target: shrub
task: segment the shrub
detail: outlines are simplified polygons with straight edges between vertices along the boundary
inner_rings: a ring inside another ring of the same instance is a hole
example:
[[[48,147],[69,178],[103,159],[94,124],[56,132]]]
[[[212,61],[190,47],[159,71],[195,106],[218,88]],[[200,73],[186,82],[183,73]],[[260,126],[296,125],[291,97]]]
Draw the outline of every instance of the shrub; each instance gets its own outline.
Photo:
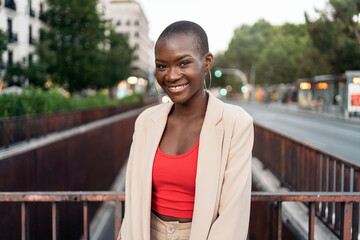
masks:
[[[121,104],[133,103],[142,101],[142,94],[134,94],[119,100],[112,100],[107,95],[99,93],[95,95],[82,98],[66,97],[57,89],[53,89],[46,91],[36,88],[30,88],[25,90],[24,90],[22,94],[4,94],[0,95],[0,117],[2,118],[14,116],[27,115],[55,112],[66,111],[99,107],[114,106]]]

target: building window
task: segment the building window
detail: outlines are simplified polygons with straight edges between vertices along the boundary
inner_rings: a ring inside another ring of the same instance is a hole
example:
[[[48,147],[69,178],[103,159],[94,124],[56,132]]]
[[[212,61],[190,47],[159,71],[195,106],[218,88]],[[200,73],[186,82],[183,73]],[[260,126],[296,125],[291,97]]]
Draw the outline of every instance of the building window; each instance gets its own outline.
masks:
[[[134,45],[134,49],[137,50],[139,48],[139,44],[137,43]]]
[[[17,36],[14,32],[13,34],[12,25],[12,20],[13,19],[9,18],[7,20],[7,30],[8,34],[9,42],[16,42],[17,40]]]
[[[32,8],[32,0],[28,0],[29,10],[29,14],[31,17],[35,17],[35,12]]]
[[[127,20],[126,25],[129,26],[130,24],[130,20]]]
[[[134,36],[137,38],[139,37],[139,32],[135,32]]]
[[[32,33],[32,27],[30,24],[29,29],[29,44],[34,44],[34,41]]]
[[[116,24],[118,26],[120,26],[121,25],[121,21],[119,19]]]
[[[8,18],[7,21],[7,27],[9,38],[11,38],[12,34],[12,19]]]
[[[15,11],[16,11],[16,5],[14,0],[5,0],[5,7],[6,7]]]
[[[133,59],[135,61],[139,60],[139,58],[136,54],[135,56],[134,54]]]
[[[135,20],[134,24],[137,26],[139,25],[139,20]]]
[[[40,4],[39,19],[43,21],[45,21],[44,8],[42,1]]]
[[[13,65],[13,52],[14,51],[10,50],[8,52],[8,65]]]

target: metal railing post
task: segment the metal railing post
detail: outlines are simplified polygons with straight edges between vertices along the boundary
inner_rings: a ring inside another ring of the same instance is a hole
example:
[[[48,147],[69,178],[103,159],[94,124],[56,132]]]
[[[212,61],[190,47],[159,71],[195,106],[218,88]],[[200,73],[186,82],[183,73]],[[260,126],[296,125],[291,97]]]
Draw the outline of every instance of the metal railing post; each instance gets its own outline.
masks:
[[[58,240],[59,238],[59,218],[58,203],[56,202],[52,202],[52,240]]]
[[[342,202],[341,205],[341,240],[350,240],[351,238],[351,233],[352,215],[352,207],[353,203],[351,202]]]
[[[90,240],[89,230],[89,226],[88,209],[88,202],[85,201],[83,204],[83,239],[86,240]]]
[[[117,239],[117,238],[119,234],[122,222],[122,202],[120,201],[115,201],[115,238],[113,239]]]
[[[24,240],[29,240],[29,209],[28,202],[22,202],[21,205],[21,239]]]
[[[309,205],[309,217],[308,238],[310,240],[314,240],[314,235],[315,231],[314,226],[315,228],[315,202],[310,202]]]
[[[276,205],[277,213],[277,224],[276,222],[277,228],[277,234],[276,239],[281,240],[282,238],[282,202],[280,201],[278,201]]]

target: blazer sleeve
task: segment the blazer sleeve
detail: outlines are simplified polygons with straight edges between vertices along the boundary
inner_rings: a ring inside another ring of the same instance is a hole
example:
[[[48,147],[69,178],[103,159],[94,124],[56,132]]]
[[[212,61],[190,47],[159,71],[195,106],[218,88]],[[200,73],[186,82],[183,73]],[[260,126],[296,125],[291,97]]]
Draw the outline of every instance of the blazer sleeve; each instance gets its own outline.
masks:
[[[251,117],[247,115],[239,115],[236,120],[233,129],[229,153],[225,170],[219,205],[218,216],[211,226],[208,238],[209,240],[222,239],[233,240],[246,239],[247,237],[250,214],[251,192],[251,165],[253,141],[254,136],[253,127],[253,122]]]

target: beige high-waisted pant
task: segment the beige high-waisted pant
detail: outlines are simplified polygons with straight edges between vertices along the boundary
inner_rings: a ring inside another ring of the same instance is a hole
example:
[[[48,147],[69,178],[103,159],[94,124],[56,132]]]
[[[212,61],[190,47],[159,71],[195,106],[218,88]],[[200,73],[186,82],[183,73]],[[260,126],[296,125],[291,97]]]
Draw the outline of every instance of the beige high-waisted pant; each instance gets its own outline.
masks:
[[[162,220],[153,213],[151,213],[151,240],[188,240],[190,236],[190,232],[192,223],[191,222],[185,223],[181,223],[177,221],[171,222],[164,221]]]

